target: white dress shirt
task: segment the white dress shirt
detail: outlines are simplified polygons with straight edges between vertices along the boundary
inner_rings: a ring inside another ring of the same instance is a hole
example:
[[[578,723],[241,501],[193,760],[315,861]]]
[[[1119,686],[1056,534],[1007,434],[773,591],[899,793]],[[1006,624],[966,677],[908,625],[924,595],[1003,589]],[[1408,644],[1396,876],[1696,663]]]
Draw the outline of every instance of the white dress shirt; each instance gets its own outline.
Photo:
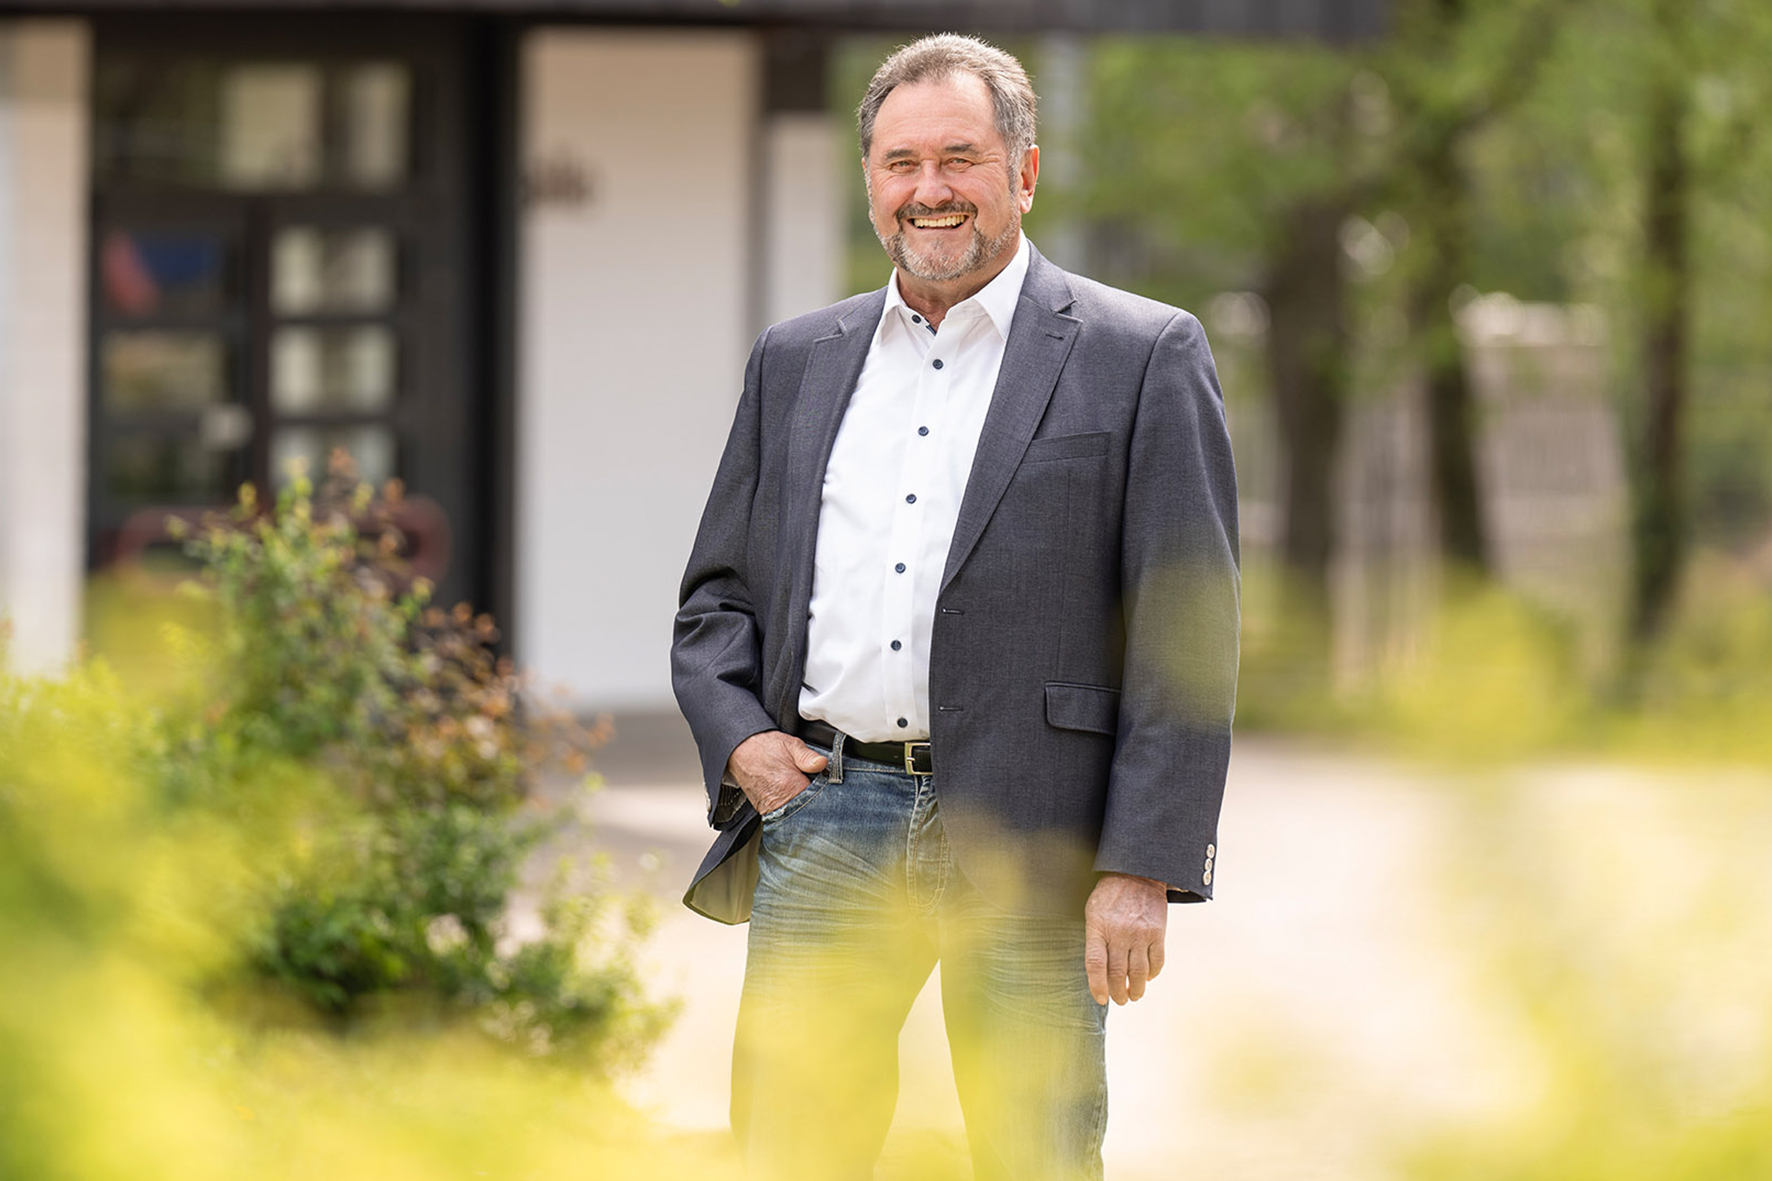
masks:
[[[1021,237],[1011,262],[980,291],[948,310],[937,330],[902,300],[895,271],[866,360],[836,438],[823,481],[808,629],[808,649],[798,710],[862,741],[925,739],[929,734],[929,659],[936,599],[963,496],[1028,266],[1029,244]]]

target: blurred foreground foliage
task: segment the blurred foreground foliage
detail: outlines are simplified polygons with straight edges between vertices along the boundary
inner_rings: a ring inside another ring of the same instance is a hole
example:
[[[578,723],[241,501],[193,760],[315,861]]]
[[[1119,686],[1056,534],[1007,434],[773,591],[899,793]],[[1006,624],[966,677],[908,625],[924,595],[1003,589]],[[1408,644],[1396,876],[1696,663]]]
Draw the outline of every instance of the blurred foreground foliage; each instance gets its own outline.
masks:
[[[1489,1079],[1496,1102],[1489,1115],[1407,1132],[1397,1175],[1429,1181],[1750,1181],[1772,1176],[1772,1013],[1765,1003],[1772,986],[1772,874],[1764,853],[1772,834],[1769,782],[1764,772],[1639,774],[1564,768],[1510,782],[1493,777],[1458,801],[1431,922],[1451,961],[1462,962],[1487,1019],[1480,1055],[1507,1065]]]
[[[1325,678],[1315,654],[1331,646],[1326,638],[1299,636],[1311,619],[1287,611],[1288,595],[1272,563],[1246,563],[1243,653],[1237,720],[1240,733],[1278,732],[1332,744],[1386,750],[1454,767],[1573,757],[1653,764],[1772,765],[1772,591],[1763,572],[1717,551],[1700,553],[1688,574],[1683,603],[1663,636],[1647,648],[1622,650],[1615,644],[1604,604],[1585,614],[1491,583],[1446,581],[1412,626],[1398,628],[1390,648],[1344,660],[1338,675]]]
[[[597,737],[520,708],[516,676],[487,655],[490,620],[429,607],[423,585],[404,587],[388,557],[378,502],[339,483],[316,496],[298,479],[271,513],[258,513],[249,491],[232,519],[209,522],[190,543],[207,570],[204,585],[188,590],[210,613],[203,632],[166,625],[182,674],[143,696],[97,659],[54,679],[0,678],[0,1177],[461,1176],[469,1159],[502,1169],[553,1158],[556,1176],[593,1141],[613,1145],[633,1129],[604,1094],[608,1072],[634,1062],[662,1029],[670,1009],[645,999],[631,957],[650,920],[646,905],[564,872],[541,895],[538,921],[515,938],[511,910],[524,859],[551,827],[533,788],[543,754],[581,756]],[[519,1114],[547,1127],[516,1129]]]
[[[426,1181],[474,1177],[738,1180],[743,1174],[728,1134],[657,1129],[612,1090],[609,1068],[630,1060],[657,1029],[660,1010],[638,1000],[624,948],[584,963],[583,924],[555,923],[535,950],[419,952],[401,986],[359,1000],[346,1023],[328,1015],[309,984],[267,994],[261,973],[281,955],[289,973],[306,963],[280,949],[296,906],[304,920],[331,902],[342,916],[324,931],[351,930],[372,903],[391,910],[377,946],[397,945],[395,916],[420,905],[395,899],[396,885],[354,880],[381,821],[315,764],[238,744],[209,768],[202,797],[168,795],[168,781],[190,786],[184,773],[169,774],[164,714],[131,696],[114,674],[95,662],[57,680],[0,679],[0,1178],[36,1181]],[[952,1135],[897,1140],[878,1174],[885,1181],[957,1181],[971,1174],[962,1146]],[[562,1031],[542,1045],[531,1035],[546,1020]],[[574,1023],[557,1015],[572,1000]]]
[[[246,970],[273,910],[314,852],[301,849],[302,837],[353,813],[339,792],[318,788],[312,768],[272,757],[239,756],[231,799],[201,807],[165,796],[161,719],[129,698],[114,676],[95,666],[58,681],[0,681],[0,1176],[32,1179],[389,1178],[489,1175],[568,1176],[589,1160],[609,1165],[611,1175],[639,1175],[641,1157],[656,1153],[581,1058],[513,1053],[467,1022],[411,1021],[409,1013],[357,1021],[344,1039],[308,1007],[281,1005],[266,996],[248,1010],[236,990],[218,1005],[217,989]]]

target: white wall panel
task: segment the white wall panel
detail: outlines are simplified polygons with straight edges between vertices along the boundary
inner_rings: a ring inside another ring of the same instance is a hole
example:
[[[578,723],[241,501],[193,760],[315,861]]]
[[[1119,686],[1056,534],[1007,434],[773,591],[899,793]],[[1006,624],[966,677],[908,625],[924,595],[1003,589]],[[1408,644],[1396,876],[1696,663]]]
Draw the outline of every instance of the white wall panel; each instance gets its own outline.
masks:
[[[9,664],[18,671],[52,671],[72,656],[79,630],[83,571],[86,399],[85,370],[85,289],[88,107],[87,100],[88,30],[83,20],[0,20],[0,617],[11,621]]]
[[[670,708],[668,647],[677,586],[736,402],[752,332],[752,180],[756,164],[759,51],[749,34],[542,28],[529,35],[522,54],[522,159],[528,193],[520,227],[516,590],[518,659],[545,681],[566,685],[578,707],[624,711]]]
[[[790,111],[770,116],[765,124],[766,164],[762,188],[765,261],[765,323],[772,323],[828,305],[842,296],[844,202],[864,203],[862,174],[851,131],[827,114]],[[891,269],[883,254],[878,272],[881,282]]]

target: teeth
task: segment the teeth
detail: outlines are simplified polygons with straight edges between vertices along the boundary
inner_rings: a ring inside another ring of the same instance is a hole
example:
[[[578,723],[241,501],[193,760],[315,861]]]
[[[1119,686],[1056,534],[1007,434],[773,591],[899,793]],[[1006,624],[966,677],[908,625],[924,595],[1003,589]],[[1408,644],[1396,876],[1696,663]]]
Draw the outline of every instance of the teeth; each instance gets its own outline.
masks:
[[[920,228],[950,228],[960,225],[964,220],[964,215],[958,214],[935,218],[911,218],[912,224]]]

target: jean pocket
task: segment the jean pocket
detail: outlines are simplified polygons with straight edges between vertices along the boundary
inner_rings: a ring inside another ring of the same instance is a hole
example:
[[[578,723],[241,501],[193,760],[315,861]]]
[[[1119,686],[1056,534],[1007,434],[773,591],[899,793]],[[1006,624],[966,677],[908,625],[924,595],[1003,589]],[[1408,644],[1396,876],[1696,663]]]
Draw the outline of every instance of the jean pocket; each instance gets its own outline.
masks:
[[[764,824],[774,824],[791,816],[811,802],[829,782],[828,771],[821,771],[812,778],[806,787],[781,805],[761,815],[761,819]]]

